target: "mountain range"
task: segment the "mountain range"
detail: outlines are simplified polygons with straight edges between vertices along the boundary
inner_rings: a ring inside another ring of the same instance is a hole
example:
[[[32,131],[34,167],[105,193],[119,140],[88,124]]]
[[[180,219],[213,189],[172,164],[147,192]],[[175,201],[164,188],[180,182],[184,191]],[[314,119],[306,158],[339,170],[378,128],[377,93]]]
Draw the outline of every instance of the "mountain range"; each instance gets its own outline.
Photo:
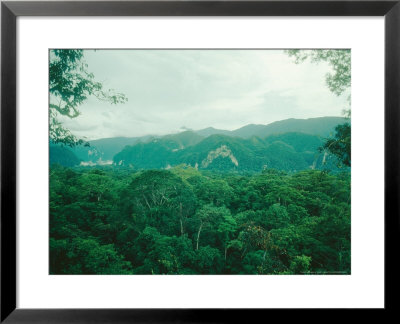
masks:
[[[62,148],[56,145],[51,145],[50,152],[50,163],[57,163],[68,166],[80,161],[81,165],[112,164],[119,166],[132,167],[136,169],[165,168],[180,164],[185,164],[202,169],[226,171],[258,171],[264,168],[273,168],[289,171],[296,171],[310,168],[335,167],[335,157],[325,153],[320,153],[318,149],[323,143],[324,139],[334,134],[334,129],[337,125],[349,121],[340,117],[322,117],[306,119],[288,119],[265,125],[250,124],[232,131],[217,129],[211,127],[195,131],[188,131],[163,136],[123,137],[108,138],[91,141],[89,147],[77,147],[72,149]],[[62,162],[62,152],[64,150],[66,161]],[[76,156],[76,161],[72,158],[71,153]]]
[[[253,136],[264,138],[273,134],[281,134],[289,132],[298,132],[326,137],[330,136],[336,126],[336,125],[344,123],[347,119],[340,117],[318,117],[320,118],[298,119],[292,118],[274,122],[266,125],[258,124],[250,124],[232,131],[216,129],[211,127],[196,131],[198,134],[206,137],[211,135],[218,134],[233,136],[244,138],[249,138]]]

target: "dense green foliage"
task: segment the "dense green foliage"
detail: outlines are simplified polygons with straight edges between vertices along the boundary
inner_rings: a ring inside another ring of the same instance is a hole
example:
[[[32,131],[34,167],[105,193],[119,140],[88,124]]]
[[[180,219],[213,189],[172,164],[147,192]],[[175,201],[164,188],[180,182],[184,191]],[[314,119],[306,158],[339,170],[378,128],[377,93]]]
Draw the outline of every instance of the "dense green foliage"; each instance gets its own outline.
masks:
[[[53,165],[50,170],[50,273],[55,274],[281,274],[350,273],[350,174],[345,172],[333,174],[325,171],[309,170],[291,174],[269,169],[250,175],[196,170],[190,167],[180,166],[165,170],[152,170],[134,171],[120,167],[88,168],[69,168]]]

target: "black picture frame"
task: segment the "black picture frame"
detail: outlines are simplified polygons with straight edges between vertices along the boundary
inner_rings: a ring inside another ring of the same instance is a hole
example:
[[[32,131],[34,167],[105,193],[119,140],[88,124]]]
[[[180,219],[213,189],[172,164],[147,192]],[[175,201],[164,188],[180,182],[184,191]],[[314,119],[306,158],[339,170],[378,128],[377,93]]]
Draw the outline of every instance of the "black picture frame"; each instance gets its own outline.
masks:
[[[262,1],[99,1],[7,1],[1,2],[1,320],[7,323],[73,323],[190,322],[234,322],[244,315],[256,318],[266,310],[238,310],[216,309],[212,310],[164,309],[22,309],[16,308],[16,185],[16,133],[16,19],[20,16],[385,16],[385,218],[385,310],[396,310],[395,293],[399,281],[394,262],[397,258],[398,254],[400,224],[399,219],[399,167],[400,145],[399,141],[400,111],[400,0],[380,1],[293,1],[260,0]]]

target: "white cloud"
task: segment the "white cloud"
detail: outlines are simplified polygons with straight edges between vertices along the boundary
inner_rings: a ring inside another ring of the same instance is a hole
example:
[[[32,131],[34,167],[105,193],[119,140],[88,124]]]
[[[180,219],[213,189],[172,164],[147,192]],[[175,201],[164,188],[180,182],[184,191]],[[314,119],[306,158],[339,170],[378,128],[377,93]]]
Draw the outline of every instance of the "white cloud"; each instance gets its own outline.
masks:
[[[321,116],[339,116],[346,105],[345,96],[337,97],[330,92],[325,84],[325,76],[330,68],[325,64],[313,64],[306,62],[296,65],[293,60],[281,51],[275,50],[99,50],[85,52],[85,57],[90,69],[98,80],[104,82],[104,87],[114,89],[127,95],[129,101],[123,105],[111,106],[92,97],[80,107],[82,114],[74,120],[65,120],[65,126],[70,128],[76,135],[91,139],[118,136],[138,136],[148,134],[164,134],[180,130],[183,125],[192,129],[199,129],[211,126],[226,129],[234,129],[250,123],[263,124],[287,118],[307,118]]]

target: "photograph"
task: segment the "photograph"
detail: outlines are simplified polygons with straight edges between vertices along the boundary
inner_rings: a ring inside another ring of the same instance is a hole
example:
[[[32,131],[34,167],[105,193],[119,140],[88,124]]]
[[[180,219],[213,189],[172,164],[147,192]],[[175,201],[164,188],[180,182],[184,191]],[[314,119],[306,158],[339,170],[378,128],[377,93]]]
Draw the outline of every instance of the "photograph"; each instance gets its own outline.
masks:
[[[48,51],[49,109],[49,275],[351,275],[351,50],[343,48],[273,49],[184,49],[109,49],[53,48]]]

